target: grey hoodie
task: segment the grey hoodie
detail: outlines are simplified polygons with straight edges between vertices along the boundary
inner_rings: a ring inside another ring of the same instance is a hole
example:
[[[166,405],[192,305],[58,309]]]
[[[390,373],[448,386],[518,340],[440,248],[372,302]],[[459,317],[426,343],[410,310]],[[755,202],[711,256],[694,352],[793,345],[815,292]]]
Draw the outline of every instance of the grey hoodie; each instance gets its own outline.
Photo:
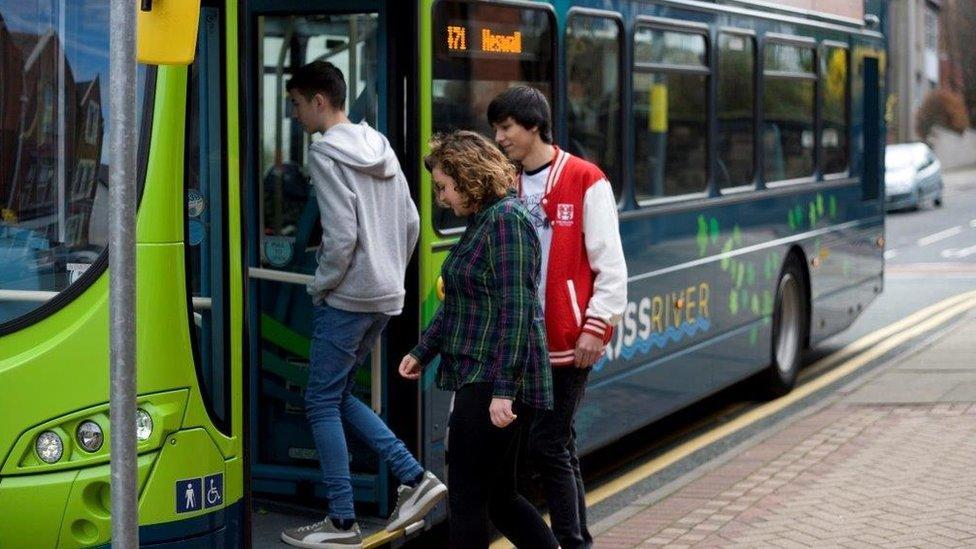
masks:
[[[405,271],[419,236],[419,217],[398,160],[386,137],[364,123],[357,124],[346,123],[333,126],[324,134],[324,138],[310,146],[309,165],[323,229],[322,241],[317,252],[317,267],[313,281],[307,290],[317,305],[323,302],[338,309],[355,312],[373,312],[397,315],[403,308]]]

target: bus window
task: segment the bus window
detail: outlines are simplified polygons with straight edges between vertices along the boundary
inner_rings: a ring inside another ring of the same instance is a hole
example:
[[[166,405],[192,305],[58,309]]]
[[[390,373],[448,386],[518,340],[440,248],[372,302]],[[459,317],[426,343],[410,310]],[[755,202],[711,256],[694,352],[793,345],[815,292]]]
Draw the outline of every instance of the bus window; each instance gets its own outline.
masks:
[[[608,177],[619,201],[622,188],[621,152],[620,81],[620,46],[621,24],[619,20],[600,16],[575,14],[569,20],[566,39],[568,151],[597,164]]]
[[[848,86],[848,48],[831,46],[825,48],[820,65],[823,98],[822,107],[822,131],[821,136],[822,158],[822,172],[826,174],[834,174],[846,171],[848,164],[847,150]]]
[[[230,380],[226,370],[226,354],[230,347],[226,325],[228,320],[225,284],[229,277],[227,269],[225,231],[225,203],[223,169],[225,160],[221,134],[223,102],[220,15],[218,7],[204,6],[201,11],[195,61],[189,68],[186,141],[185,196],[185,222],[188,290],[192,297],[191,332],[194,336],[193,349],[205,401],[216,423],[225,428],[229,419],[230,399],[228,393]]]
[[[304,166],[309,139],[298,121],[291,116],[291,103],[285,92],[285,84],[294,69],[316,60],[328,61],[341,70],[347,83],[346,109],[350,120],[355,123],[365,120],[372,128],[383,129],[377,114],[382,97],[377,88],[380,79],[377,63],[379,42],[377,13],[340,15],[266,16],[260,18],[262,37],[259,44],[262,62],[260,69],[261,89],[260,175],[261,213],[261,267],[310,273],[314,272],[314,250],[320,239],[319,212]]]
[[[753,37],[739,34],[722,33],[719,37],[718,68],[719,66],[717,101],[718,142],[717,146],[718,160],[716,179],[720,188],[746,186],[752,183],[755,171],[754,160],[754,122],[755,100],[754,78],[755,70],[755,46]]]
[[[486,116],[487,106],[497,94],[512,86],[529,85],[541,90],[552,103],[554,21],[551,11],[543,8],[500,5],[476,2],[442,1],[434,6],[433,109],[432,129],[435,133],[459,129],[469,129],[492,135]],[[434,226],[440,230],[464,226],[464,221],[456,217],[446,208],[434,208]]]
[[[765,47],[764,68],[764,79],[765,89],[763,101],[764,115],[763,124],[764,176],[766,181],[787,180],[811,176],[814,171],[814,106],[816,75],[814,71],[814,48],[769,42]]]
[[[103,268],[108,236],[108,145],[106,137],[109,120],[109,4],[101,0],[80,0],[61,3],[37,0],[0,0],[0,110],[3,122],[0,132],[0,319],[0,326],[33,311],[74,284],[75,294]],[[142,105],[145,69],[140,66],[137,83],[137,104]]]
[[[635,154],[634,179],[638,200],[683,195],[705,191],[707,184],[707,104],[709,75],[706,38],[701,34],[641,27],[635,31],[633,89],[633,106],[635,125]]]

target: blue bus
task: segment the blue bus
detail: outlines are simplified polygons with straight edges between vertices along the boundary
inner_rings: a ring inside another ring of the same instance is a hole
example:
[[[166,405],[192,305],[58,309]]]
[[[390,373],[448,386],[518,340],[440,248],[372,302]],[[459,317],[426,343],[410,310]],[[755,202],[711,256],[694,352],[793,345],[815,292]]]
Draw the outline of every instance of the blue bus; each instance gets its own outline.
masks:
[[[882,1],[851,2],[833,13],[796,9],[789,4],[829,7],[830,2],[664,1],[555,2],[551,5],[441,1],[433,3],[433,129],[442,130],[458,127],[485,130],[484,106],[494,94],[517,81],[538,87],[552,99],[558,145],[601,166],[613,184],[619,204],[620,227],[629,274],[627,309],[604,358],[594,367],[576,425],[582,452],[591,451],[754,374],[769,397],[784,394],[794,386],[803,350],[849,326],[882,289],[884,216],[882,185],[886,45]],[[520,36],[522,49],[505,60],[478,52],[464,55],[452,50],[448,27]],[[434,216],[440,234],[450,234],[457,220]]]
[[[357,377],[356,394],[383,416],[431,470],[442,473],[449,395],[433,387],[433,370],[418,384],[399,380],[394,369],[439,307],[438,277],[442,261],[463,230],[463,222],[437,206],[421,160],[432,133],[459,128],[490,132],[484,111],[494,95],[513,85],[534,85],[552,101],[557,145],[602,167],[614,187],[629,275],[629,303],[604,357],[595,367],[575,426],[586,454],[753,375],[768,396],[784,395],[795,383],[803,350],[846,328],[883,288],[886,20],[883,0],[572,0],[545,2],[466,0],[202,0],[192,65],[145,67],[139,72],[138,365],[141,540],[161,546],[238,547],[276,541],[278,529],[307,521],[288,502],[324,508],[321,472],[303,409],[312,308],[303,286],[315,269],[314,251],[320,238],[319,211],[303,167],[309,139],[291,116],[283,84],[295,68],[318,58],[332,61],[347,75],[349,113],[386,133],[401,160],[421,215],[421,241],[407,276],[407,301]],[[108,387],[107,182],[108,4],[101,0],[77,0],[57,9],[47,0],[0,0],[1,75],[6,92],[0,100],[0,357],[0,547],[104,547],[110,534],[108,440],[80,436],[107,425]],[[367,529],[377,531],[391,509],[396,487],[373,453],[351,440],[350,460],[358,509]],[[370,536],[369,547],[405,535],[404,531]],[[206,500],[173,497],[191,487]]]

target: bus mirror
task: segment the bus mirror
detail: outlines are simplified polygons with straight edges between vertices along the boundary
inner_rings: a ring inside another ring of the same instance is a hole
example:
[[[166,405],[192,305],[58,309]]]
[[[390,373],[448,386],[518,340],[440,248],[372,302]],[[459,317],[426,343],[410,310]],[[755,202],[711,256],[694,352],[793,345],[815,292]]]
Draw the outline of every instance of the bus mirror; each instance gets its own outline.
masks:
[[[137,59],[139,63],[159,65],[188,65],[193,61],[197,37],[198,24],[200,12],[200,0],[136,0],[134,3],[137,10]]]

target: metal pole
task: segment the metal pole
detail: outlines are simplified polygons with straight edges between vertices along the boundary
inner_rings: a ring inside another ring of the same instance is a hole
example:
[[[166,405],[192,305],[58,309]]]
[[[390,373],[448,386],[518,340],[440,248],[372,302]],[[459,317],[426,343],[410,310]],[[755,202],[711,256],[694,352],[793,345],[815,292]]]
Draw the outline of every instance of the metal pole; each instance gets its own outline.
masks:
[[[111,391],[110,400],[111,458],[112,545],[117,548],[134,549],[138,548],[138,531],[136,437],[135,298],[135,218],[136,200],[135,177],[135,93],[136,75],[135,52],[135,3],[131,0],[112,0],[110,16],[110,117],[109,140],[110,177],[109,192],[110,323]]]
[[[67,18],[65,1],[61,0],[59,4],[58,19],[60,46],[58,56],[58,101],[57,105],[58,119],[58,147],[57,184],[58,190],[57,194],[58,208],[58,239],[62,246],[66,248],[74,245],[74,242],[66,243],[66,202],[68,198],[65,179],[66,173],[65,165],[66,157],[66,105],[65,90],[66,86],[65,57],[65,49],[67,45],[66,31],[65,27]]]

